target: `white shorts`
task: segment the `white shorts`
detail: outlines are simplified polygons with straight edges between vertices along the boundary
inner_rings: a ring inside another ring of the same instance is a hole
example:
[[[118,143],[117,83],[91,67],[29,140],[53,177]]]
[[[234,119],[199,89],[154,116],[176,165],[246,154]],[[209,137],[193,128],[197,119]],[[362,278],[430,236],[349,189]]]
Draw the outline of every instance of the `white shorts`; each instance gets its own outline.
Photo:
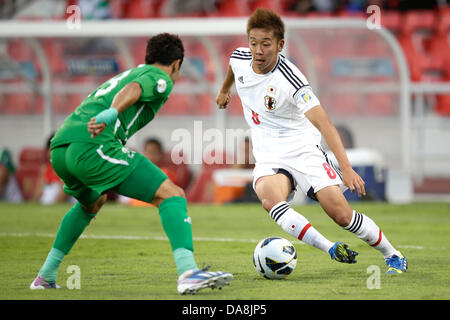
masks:
[[[293,186],[293,190],[289,195],[287,201],[292,200],[299,186],[303,193],[312,199],[317,200],[315,194],[320,190],[328,186],[334,185],[338,185],[343,192],[348,189],[343,183],[341,173],[337,166],[332,163],[320,146],[308,146],[301,149],[297,156],[293,157],[280,158],[277,162],[266,163],[256,162],[253,174],[253,188],[256,190],[255,186],[258,179],[264,176],[275,175],[273,174],[282,173],[289,177]]]

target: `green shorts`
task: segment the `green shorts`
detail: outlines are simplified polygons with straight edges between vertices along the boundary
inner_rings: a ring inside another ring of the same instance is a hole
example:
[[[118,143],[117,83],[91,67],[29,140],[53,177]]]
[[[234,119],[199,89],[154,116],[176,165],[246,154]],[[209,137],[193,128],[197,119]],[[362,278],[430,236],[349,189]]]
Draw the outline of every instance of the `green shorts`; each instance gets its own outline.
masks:
[[[147,202],[151,202],[157,190],[163,181],[167,179],[167,175],[144,156],[123,146],[119,143],[104,145],[77,142],[51,149],[51,162],[55,171],[64,183],[64,191],[75,198],[86,206],[96,201],[105,192],[112,189],[123,195]]]

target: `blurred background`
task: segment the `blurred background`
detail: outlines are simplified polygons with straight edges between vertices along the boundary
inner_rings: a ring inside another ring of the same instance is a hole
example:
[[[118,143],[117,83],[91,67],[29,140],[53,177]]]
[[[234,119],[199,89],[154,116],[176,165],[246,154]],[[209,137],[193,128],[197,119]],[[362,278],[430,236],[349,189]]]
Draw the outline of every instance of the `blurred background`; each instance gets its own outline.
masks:
[[[369,201],[407,202],[429,200],[450,200],[450,7],[447,1],[283,0],[77,0],[66,1],[36,0],[24,1],[2,0],[0,6],[0,197],[5,201],[47,201],[45,185],[51,185],[56,195],[59,183],[48,164],[47,141],[52,134],[89,93],[102,83],[118,73],[143,63],[147,37],[163,31],[180,34],[185,46],[185,57],[181,77],[169,99],[153,121],[129,141],[128,146],[143,153],[150,138],[156,140],[157,148],[152,150],[161,154],[157,162],[179,186],[184,188],[190,202],[215,203],[255,201],[255,197],[246,178],[251,179],[252,157],[239,98],[234,92],[228,111],[216,111],[214,100],[228,64],[230,54],[237,47],[246,46],[246,19],[258,7],[274,9],[284,18],[287,29],[287,45],[283,53],[305,74],[324,107],[339,130],[353,165],[366,181]],[[183,154],[203,154],[202,161],[173,164],[170,153],[181,143],[173,134],[178,128],[191,133],[191,143]],[[203,133],[214,127],[225,133],[226,129],[240,130],[233,143],[224,143],[223,151],[204,152],[211,143]],[[246,153],[244,164],[232,164],[238,153]],[[207,157],[228,159],[227,163],[211,163]],[[63,197],[54,197],[51,201],[68,201]],[[350,194],[346,195],[350,200],[361,201]],[[300,196],[295,201],[308,201]],[[226,149],[231,144],[234,150]]]

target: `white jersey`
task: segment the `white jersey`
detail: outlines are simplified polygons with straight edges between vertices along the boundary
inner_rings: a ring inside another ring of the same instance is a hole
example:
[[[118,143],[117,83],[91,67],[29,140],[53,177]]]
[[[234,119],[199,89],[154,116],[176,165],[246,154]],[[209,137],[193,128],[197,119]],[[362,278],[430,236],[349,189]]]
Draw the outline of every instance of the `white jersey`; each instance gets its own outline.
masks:
[[[287,158],[294,158],[300,155],[304,147],[320,145],[321,139],[321,134],[305,116],[305,112],[320,104],[319,100],[314,94],[305,77],[296,66],[286,59],[283,55],[279,54],[277,63],[271,71],[265,74],[256,74],[252,68],[252,56],[249,48],[237,48],[230,57],[230,65],[234,73],[236,89],[241,100],[245,119],[251,129],[252,135],[253,153],[257,163],[271,163]]]

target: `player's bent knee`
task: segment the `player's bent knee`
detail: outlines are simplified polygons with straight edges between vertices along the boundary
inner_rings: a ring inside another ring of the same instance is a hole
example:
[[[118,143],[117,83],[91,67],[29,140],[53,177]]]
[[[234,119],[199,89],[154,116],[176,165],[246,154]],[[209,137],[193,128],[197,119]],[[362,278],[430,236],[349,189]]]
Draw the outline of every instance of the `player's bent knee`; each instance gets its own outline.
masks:
[[[345,227],[349,225],[352,217],[352,210],[350,207],[341,205],[338,203],[329,204],[331,203],[324,204],[322,202],[321,204],[324,210],[327,214],[334,222],[340,226]]]
[[[280,201],[270,198],[262,198],[261,201],[261,203],[264,209],[268,212],[270,212],[273,207],[280,202],[284,200],[280,200]]]
[[[159,207],[159,204],[166,199],[172,197],[181,197],[186,198],[185,193],[183,189],[176,185],[169,179],[166,179],[161,185],[158,189],[156,193],[152,202],[155,206]]]
[[[174,186],[172,190],[171,191],[171,197],[181,197],[185,198],[185,193],[183,189],[179,187],[174,184]]]
[[[107,200],[107,194],[103,194],[103,195],[99,197],[96,201],[88,206],[86,206],[82,205],[83,209],[87,211],[92,214],[97,214],[98,212]]]
[[[342,227],[345,227],[349,225],[351,221],[351,216],[350,216],[345,212],[337,212],[332,218],[336,224],[337,224]]]

